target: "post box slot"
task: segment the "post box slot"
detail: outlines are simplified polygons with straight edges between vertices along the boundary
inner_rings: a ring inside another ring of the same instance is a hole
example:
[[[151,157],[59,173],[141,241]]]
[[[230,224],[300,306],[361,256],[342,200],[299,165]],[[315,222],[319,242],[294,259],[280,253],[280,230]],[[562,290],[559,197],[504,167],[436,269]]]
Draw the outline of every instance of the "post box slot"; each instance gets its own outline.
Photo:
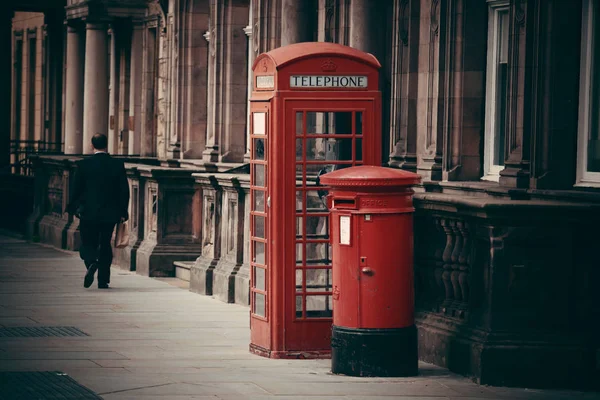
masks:
[[[356,199],[334,199],[334,206],[337,208],[352,208],[352,209],[356,208]]]

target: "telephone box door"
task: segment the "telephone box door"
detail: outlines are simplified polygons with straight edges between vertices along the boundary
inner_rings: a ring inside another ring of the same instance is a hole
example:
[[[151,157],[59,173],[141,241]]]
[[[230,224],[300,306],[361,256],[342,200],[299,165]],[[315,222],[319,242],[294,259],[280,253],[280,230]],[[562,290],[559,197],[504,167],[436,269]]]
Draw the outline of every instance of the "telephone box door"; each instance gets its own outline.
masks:
[[[250,319],[252,342],[264,348],[269,348],[271,339],[268,312],[270,298],[271,283],[269,277],[271,261],[269,257],[268,244],[270,233],[269,223],[270,219],[269,201],[271,185],[269,175],[271,164],[270,154],[268,145],[271,139],[270,112],[270,102],[253,102],[251,106],[250,131],[250,150],[251,154],[250,165],[251,170],[250,195],[250,222],[251,226],[250,255],[251,277],[250,299],[251,313]]]
[[[375,101],[333,99],[329,100],[286,100],[285,105],[285,151],[287,163],[285,174],[285,182],[286,220],[283,228],[285,232],[285,291],[286,317],[285,342],[288,349],[329,351],[332,320],[332,268],[329,213],[326,203],[327,188],[320,184],[320,178],[323,174],[347,167],[361,165],[378,165],[381,161],[379,140],[372,138],[380,136],[380,128],[374,114]]]

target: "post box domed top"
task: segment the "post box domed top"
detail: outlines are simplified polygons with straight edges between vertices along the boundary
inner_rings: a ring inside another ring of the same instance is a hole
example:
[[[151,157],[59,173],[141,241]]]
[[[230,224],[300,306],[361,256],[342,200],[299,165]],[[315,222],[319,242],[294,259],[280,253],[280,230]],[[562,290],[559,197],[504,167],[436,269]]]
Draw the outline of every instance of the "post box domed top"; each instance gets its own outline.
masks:
[[[369,53],[363,52],[354,48],[335,43],[323,42],[303,42],[284,46],[262,54],[262,56],[271,58],[278,69],[286,65],[291,62],[312,57],[334,57],[336,56],[355,60],[366,64],[377,69],[381,68],[381,65],[375,56]],[[260,55],[255,61],[253,69],[262,57]]]
[[[421,181],[420,175],[406,171],[397,169],[375,166],[356,166],[335,171],[325,174],[320,177],[320,182],[325,185],[332,187],[371,187],[369,188],[383,187],[387,188],[394,187],[402,187],[411,186],[417,184]]]

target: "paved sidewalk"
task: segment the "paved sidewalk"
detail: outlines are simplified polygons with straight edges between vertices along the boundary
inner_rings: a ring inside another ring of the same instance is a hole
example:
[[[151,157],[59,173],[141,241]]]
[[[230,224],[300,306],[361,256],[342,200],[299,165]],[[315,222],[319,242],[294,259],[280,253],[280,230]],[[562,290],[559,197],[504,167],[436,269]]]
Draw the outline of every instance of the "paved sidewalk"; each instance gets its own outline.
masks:
[[[61,371],[107,400],[146,399],[265,400],[270,399],[309,400],[471,399],[600,399],[599,393],[588,393],[499,388],[479,386],[462,377],[428,364],[420,364],[420,376],[412,378],[356,378],[330,375],[330,360],[269,360],[248,353],[249,333],[249,309],[244,307],[225,304],[211,298],[192,293],[164,281],[143,277],[113,268],[110,290],[97,290],[95,283],[89,290],[82,287],[84,268],[77,255],[10,238],[0,236],[0,328],[23,327],[72,326],[90,335],[73,337],[0,338],[0,375],[5,371]]]

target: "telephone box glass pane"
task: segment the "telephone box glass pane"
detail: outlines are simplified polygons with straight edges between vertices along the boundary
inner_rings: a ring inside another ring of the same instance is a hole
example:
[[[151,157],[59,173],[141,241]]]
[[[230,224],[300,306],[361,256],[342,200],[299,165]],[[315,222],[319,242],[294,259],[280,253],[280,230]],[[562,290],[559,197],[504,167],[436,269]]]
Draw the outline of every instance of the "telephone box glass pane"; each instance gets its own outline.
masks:
[[[321,175],[352,166],[352,164],[322,164],[306,164],[307,176],[307,181],[316,181],[317,177]]]
[[[331,269],[306,269],[306,288],[307,292],[331,292],[332,288],[332,280]]]
[[[356,139],[355,150],[355,160],[357,161],[361,161],[363,160],[362,147],[362,139]]]
[[[264,165],[259,164],[255,164],[254,167],[253,185],[255,186],[264,187],[266,179],[265,180],[266,172],[266,166]]]
[[[303,261],[303,244],[301,243],[296,243],[296,264],[298,265],[302,265]]]
[[[253,113],[253,134],[256,135],[265,135],[266,133],[266,113],[262,112],[257,112]]]
[[[303,217],[296,217],[296,238],[298,239],[302,239],[303,235]]]
[[[329,228],[328,224],[329,218],[328,216],[306,216],[306,234],[308,239],[328,239],[329,235]]]
[[[356,112],[355,115],[355,134],[358,135],[362,135],[363,133],[363,113],[361,112]]]
[[[307,212],[311,212],[328,211],[325,203],[323,199],[319,196],[319,192],[314,190],[306,191],[307,195]]]
[[[302,161],[303,159],[303,139],[296,139],[296,160],[298,161]]]
[[[265,282],[265,269],[258,267],[253,267],[254,271],[254,287],[259,290],[263,290],[264,291],[266,287]]]
[[[296,272],[296,281],[295,279],[296,285],[296,291],[298,292],[302,292],[303,290],[303,272],[301,269],[297,269]]]
[[[352,150],[352,139],[339,139],[317,138],[315,139],[307,139],[306,158],[307,161],[322,160],[345,161],[353,161]]]
[[[265,317],[266,315],[265,295],[260,293],[253,292],[254,298],[254,314],[259,315],[257,316]]]
[[[254,216],[254,236],[258,238],[265,238],[265,217],[261,216]]]
[[[302,212],[303,210],[304,196],[304,192],[302,191],[296,191],[296,212]]]
[[[257,190],[254,190],[253,193],[254,198],[253,203],[253,210],[259,212],[264,212],[265,210],[265,192]]]
[[[303,112],[296,112],[296,135],[303,135]]]
[[[306,296],[306,318],[328,318],[332,317],[332,308],[330,304],[329,297],[331,296]]]
[[[301,318],[303,315],[303,297],[301,296],[296,296],[296,316],[297,318]]]
[[[307,125],[306,129],[307,135],[316,134],[352,134],[352,112],[307,112],[306,121],[307,119]]]
[[[329,265],[331,262],[330,255],[330,251],[329,247],[327,243],[306,243],[306,265]]]
[[[256,160],[264,161],[265,159],[265,146],[264,139],[253,139],[254,149],[254,155],[253,159]]]
[[[266,265],[265,248],[265,244],[261,242],[253,241],[254,247],[254,251],[253,262],[259,264]]]

